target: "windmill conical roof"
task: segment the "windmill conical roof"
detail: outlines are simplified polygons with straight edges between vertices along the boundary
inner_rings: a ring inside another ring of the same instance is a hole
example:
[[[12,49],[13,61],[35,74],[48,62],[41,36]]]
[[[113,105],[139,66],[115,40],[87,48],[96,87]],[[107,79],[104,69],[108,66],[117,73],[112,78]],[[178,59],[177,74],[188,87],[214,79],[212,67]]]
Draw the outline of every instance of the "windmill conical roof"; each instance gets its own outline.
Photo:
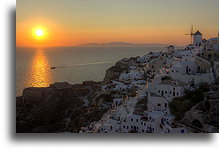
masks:
[[[199,30],[193,35],[202,35],[199,31]]]

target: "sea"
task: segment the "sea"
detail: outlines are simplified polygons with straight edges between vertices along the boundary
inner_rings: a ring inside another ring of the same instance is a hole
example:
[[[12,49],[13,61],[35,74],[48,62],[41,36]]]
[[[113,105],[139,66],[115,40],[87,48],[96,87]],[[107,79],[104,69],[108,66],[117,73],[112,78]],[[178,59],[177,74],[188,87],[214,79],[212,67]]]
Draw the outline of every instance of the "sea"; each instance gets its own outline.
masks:
[[[78,84],[87,81],[91,80],[96,81],[102,81],[105,75],[107,69],[113,66],[118,61],[124,58],[131,57],[142,56],[150,52],[164,51],[166,47],[61,47],[39,48],[31,48],[17,47],[16,50],[16,95],[18,96],[22,95],[23,89],[29,87],[46,87],[55,82],[67,82],[71,84]],[[51,67],[56,67],[55,69],[51,69]]]

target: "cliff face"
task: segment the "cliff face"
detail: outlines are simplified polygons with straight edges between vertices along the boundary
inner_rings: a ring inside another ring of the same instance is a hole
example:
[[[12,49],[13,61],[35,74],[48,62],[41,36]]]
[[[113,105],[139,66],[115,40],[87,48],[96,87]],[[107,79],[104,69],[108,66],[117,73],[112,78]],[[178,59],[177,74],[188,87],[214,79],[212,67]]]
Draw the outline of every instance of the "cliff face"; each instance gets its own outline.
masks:
[[[175,120],[183,124],[187,127],[189,131],[193,132],[204,133],[210,133],[219,132],[219,108],[218,110],[219,102],[219,93],[218,86],[214,85],[207,85],[203,83],[199,87],[199,88],[193,91],[186,91],[185,95],[181,97],[175,98],[171,101],[169,105],[171,113],[176,117]],[[210,91],[210,90],[214,90],[215,91]]]
[[[44,132],[48,133],[53,132],[79,132],[80,127],[88,125],[90,122],[95,121],[100,119],[105,110],[97,108],[91,107],[88,104],[86,107],[84,102],[81,98],[82,96],[87,97],[97,91],[99,87],[99,83],[93,82],[77,85],[71,85],[65,82],[66,83],[56,83],[44,88],[26,88],[23,92],[22,96],[16,98],[16,133],[33,133]]]
[[[203,132],[218,133],[219,131],[219,124],[218,126],[219,120],[219,112],[218,108],[219,104],[219,99],[213,99],[209,100],[206,100],[202,101],[193,107],[187,112],[186,112],[185,116],[182,121],[184,123],[192,127],[192,131],[195,132]]]

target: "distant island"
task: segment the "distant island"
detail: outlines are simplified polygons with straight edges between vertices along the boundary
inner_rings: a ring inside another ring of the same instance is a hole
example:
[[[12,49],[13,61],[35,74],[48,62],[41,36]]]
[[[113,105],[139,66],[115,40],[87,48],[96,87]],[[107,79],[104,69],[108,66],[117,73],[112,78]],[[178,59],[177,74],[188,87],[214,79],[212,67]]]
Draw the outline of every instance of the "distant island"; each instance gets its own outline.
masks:
[[[80,46],[93,47],[166,47],[169,45],[165,44],[152,44],[136,43],[120,42],[109,42],[105,43],[94,43],[80,44],[76,46]]]

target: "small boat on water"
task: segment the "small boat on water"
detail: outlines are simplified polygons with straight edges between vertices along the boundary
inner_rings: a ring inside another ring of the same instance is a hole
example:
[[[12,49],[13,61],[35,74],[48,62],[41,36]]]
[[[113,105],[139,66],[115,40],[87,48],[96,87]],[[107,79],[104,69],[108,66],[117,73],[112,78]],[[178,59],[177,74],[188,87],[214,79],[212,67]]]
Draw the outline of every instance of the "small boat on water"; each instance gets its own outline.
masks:
[[[57,67],[51,67],[51,69],[55,69]]]

